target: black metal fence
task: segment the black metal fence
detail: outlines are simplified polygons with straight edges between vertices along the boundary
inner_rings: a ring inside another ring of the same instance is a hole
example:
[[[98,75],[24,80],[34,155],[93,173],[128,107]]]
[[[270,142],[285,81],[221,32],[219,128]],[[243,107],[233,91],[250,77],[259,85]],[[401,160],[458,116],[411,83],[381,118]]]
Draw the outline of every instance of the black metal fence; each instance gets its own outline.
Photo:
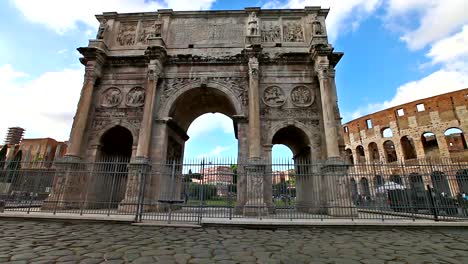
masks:
[[[3,163],[0,167],[0,211],[50,214],[128,216],[138,221],[151,220],[171,222],[201,222],[205,219],[229,219],[244,218],[281,219],[287,221],[298,219],[317,219],[321,220],[338,219],[400,219],[405,220],[428,219],[450,221],[468,221],[468,164],[464,162],[455,162],[449,159],[427,160],[415,160],[404,163],[381,163],[349,165],[339,160],[324,162],[312,162],[285,160],[270,162],[242,162],[226,159],[200,159],[164,164],[148,164],[119,159],[90,163],[65,161],[50,163]]]

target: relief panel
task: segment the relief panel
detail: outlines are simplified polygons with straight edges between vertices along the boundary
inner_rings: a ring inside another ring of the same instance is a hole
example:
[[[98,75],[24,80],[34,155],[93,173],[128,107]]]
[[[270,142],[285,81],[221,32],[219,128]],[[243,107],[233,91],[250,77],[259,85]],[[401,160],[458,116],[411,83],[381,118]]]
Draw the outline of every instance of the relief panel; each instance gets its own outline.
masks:
[[[277,107],[281,106],[285,103],[286,99],[282,90],[279,86],[270,86],[265,89],[265,90],[262,97],[263,102],[268,106],[273,107]]]
[[[279,21],[263,20],[262,21],[262,27],[261,32],[262,42],[281,42],[281,28],[279,24]]]
[[[147,44],[147,40],[150,35],[155,34],[154,32],[155,30],[155,21],[142,21],[139,28],[137,42],[139,44]]]
[[[299,20],[283,20],[283,41],[286,42],[304,42],[304,34],[301,20],[297,19]]]
[[[103,91],[102,95],[101,93],[101,98],[100,103],[102,107],[107,107],[107,108],[111,107],[115,107],[119,105],[122,100],[122,93],[120,89],[116,87],[112,87]]]
[[[123,46],[130,46],[135,44],[136,33],[137,23],[135,22],[125,22],[120,24],[119,31],[117,35],[117,41],[118,45]]]

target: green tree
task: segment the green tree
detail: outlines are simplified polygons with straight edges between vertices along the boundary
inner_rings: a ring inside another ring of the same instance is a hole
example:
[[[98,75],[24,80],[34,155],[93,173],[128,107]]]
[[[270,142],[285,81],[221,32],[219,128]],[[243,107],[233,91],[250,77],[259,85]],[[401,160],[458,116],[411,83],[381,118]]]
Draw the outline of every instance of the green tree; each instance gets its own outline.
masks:
[[[237,174],[238,169],[238,165],[236,164],[232,164],[230,167],[233,173],[233,182],[231,182],[235,185],[237,184],[238,172]]]
[[[197,200],[201,198],[204,199],[202,200],[209,200],[215,198],[217,195],[217,187],[214,185],[210,184],[206,184],[190,183],[189,186],[189,199]],[[203,190],[203,193],[202,197],[201,196],[202,192]]]

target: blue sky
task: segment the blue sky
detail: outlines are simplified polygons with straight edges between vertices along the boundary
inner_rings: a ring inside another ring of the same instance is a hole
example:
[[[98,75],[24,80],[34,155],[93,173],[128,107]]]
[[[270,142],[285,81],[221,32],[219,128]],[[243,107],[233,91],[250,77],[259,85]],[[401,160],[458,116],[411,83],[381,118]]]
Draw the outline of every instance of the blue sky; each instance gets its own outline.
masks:
[[[26,137],[52,137],[58,140],[67,140],[78,100],[83,79],[83,68],[79,63],[76,48],[87,45],[89,38],[94,38],[98,25],[93,15],[108,11],[128,12],[151,11],[160,8],[171,8],[175,10],[224,9],[242,9],[249,6],[259,6],[263,8],[300,8],[317,5],[331,9],[327,22],[329,39],[337,51],[343,51],[345,55],[337,67],[336,79],[340,109],[344,123],[362,115],[414,100],[468,87],[468,1],[464,0],[291,0],[278,1],[178,0],[145,1],[141,0],[74,1],[46,0],[7,0],[0,2],[0,58],[0,93],[2,100],[0,108],[0,134],[6,133],[7,127],[19,125],[27,129]],[[186,156],[236,156],[237,142],[234,137],[231,119],[220,114],[209,114],[195,120],[187,131],[191,138],[186,145]],[[291,156],[289,149],[275,146],[274,156]]]

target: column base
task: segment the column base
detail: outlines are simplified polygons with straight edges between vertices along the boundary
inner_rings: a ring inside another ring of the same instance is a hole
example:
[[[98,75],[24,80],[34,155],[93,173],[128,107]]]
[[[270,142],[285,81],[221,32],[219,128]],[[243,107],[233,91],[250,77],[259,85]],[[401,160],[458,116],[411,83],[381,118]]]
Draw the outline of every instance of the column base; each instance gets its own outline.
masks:
[[[262,203],[247,202],[245,206],[243,206],[243,215],[246,216],[265,216],[269,214],[269,212],[268,208],[266,204],[262,202]]]
[[[338,217],[358,217],[358,213],[357,209],[354,205],[346,206],[341,205],[345,202],[349,202],[346,200],[341,203],[338,201],[329,205],[327,212],[328,215]]]

